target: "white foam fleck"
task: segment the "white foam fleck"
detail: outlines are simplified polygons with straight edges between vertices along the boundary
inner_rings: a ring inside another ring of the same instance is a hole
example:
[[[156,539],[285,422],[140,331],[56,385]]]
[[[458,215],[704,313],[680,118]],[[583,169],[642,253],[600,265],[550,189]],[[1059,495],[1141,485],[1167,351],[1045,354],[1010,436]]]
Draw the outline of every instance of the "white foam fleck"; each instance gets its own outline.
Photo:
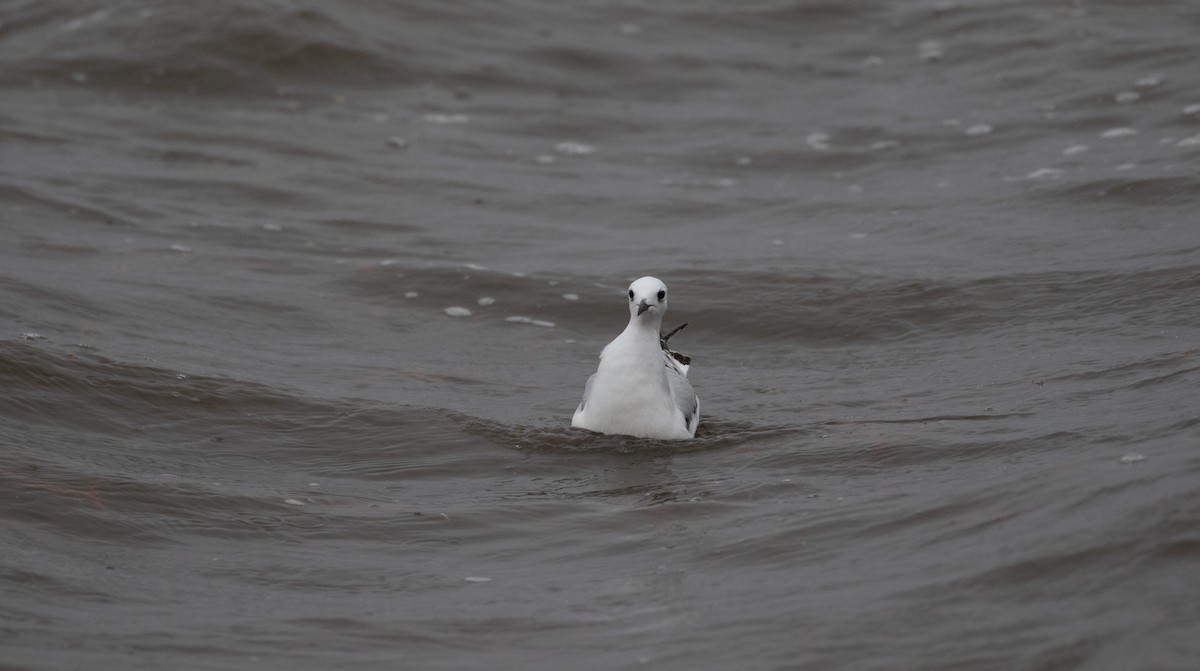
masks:
[[[631,23],[624,23],[619,25],[617,29],[620,34],[628,36],[636,35],[641,33],[642,29],[639,25]]]
[[[419,296],[418,292],[414,291],[408,291],[404,293],[404,297],[407,298],[415,298]]]
[[[987,135],[992,133],[994,128],[989,124],[974,124],[963,131],[965,135],[974,137]]]
[[[883,59],[878,56],[867,56],[862,61],[862,65],[868,67],[877,67],[883,65]]]
[[[1124,464],[1131,464],[1140,462],[1145,460],[1146,456],[1140,453],[1132,452],[1120,457],[1119,461]]]
[[[1119,171],[1127,171],[1132,170],[1137,168],[1137,164],[1133,163],[1124,163],[1124,164],[1117,165],[1115,169]]]
[[[464,317],[469,316],[473,313],[467,308],[459,306],[452,306],[444,309],[444,311],[448,316],[455,317]]]
[[[534,319],[523,316],[510,316],[505,319],[505,321],[511,323],[526,324],[548,328],[555,328],[555,323],[550,321]]]
[[[1116,103],[1126,104],[1135,102],[1141,99],[1141,94],[1135,91],[1123,91],[1113,96]]]
[[[302,506],[306,505],[305,503],[296,499],[292,498],[284,499],[284,503],[295,506]]]
[[[1139,88],[1151,88],[1160,85],[1164,80],[1164,76],[1160,73],[1155,73],[1138,79],[1135,83],[1135,86]]]
[[[555,150],[560,153],[567,155],[589,155],[595,152],[596,148],[592,145],[571,141],[564,141],[555,145]]]
[[[1200,114],[1200,104],[1191,104],[1183,107],[1183,113],[1190,115]]]
[[[406,149],[409,143],[404,137],[394,136],[387,139],[386,144],[389,147],[396,149]]]
[[[464,581],[470,583],[476,583],[476,584],[489,582],[493,579],[487,577],[479,576],[468,576],[463,578]]]
[[[811,133],[805,138],[805,142],[812,148],[821,151],[826,151],[830,149],[829,143],[831,138],[829,134],[820,131]]]
[[[882,141],[877,141],[871,144],[870,148],[875,151],[888,150],[900,146],[900,142],[895,140],[880,140]]]
[[[192,248],[181,244],[174,244],[169,246],[170,250],[183,253],[190,253],[193,251]]]
[[[72,20],[65,23],[60,26],[61,32],[73,32],[92,24],[101,22],[107,19],[111,13],[110,10],[105,9],[96,11],[84,17]]]
[[[1137,134],[1137,130],[1129,127],[1119,127],[1115,128],[1109,129],[1100,134],[1100,137],[1106,139],[1111,139],[1131,136]]]
[[[478,305],[483,306],[488,306],[492,305],[497,301],[491,297],[482,297],[477,300]]]
[[[535,157],[534,162],[539,164],[546,165],[550,165],[556,163],[557,159],[553,156],[544,154]]]
[[[279,232],[283,230],[283,226],[281,224],[270,222],[264,224],[260,227],[264,230],[272,232]]]
[[[565,293],[561,295],[564,300],[573,301],[578,301],[580,297],[576,294],[572,293]]]
[[[1179,140],[1176,144],[1176,146],[1181,147],[1191,147],[1200,146],[1200,134]]]
[[[921,42],[918,46],[918,55],[920,60],[924,62],[934,62],[942,60],[945,54],[943,43],[939,40],[932,39]]]
[[[21,333],[21,339],[28,340],[44,340],[46,337],[38,333],[32,332]]]
[[[1064,155],[1074,155],[1082,153],[1088,151],[1089,147],[1086,145],[1073,145],[1064,149],[1063,152]]]
[[[465,114],[459,113],[450,114],[444,113],[426,113],[423,118],[427,122],[437,124],[464,124],[469,122],[469,116]]]
[[[1026,179],[1034,180],[1041,179],[1056,179],[1062,176],[1064,170],[1053,168],[1040,168],[1029,173],[1026,177]]]
[[[740,166],[748,166],[752,164],[753,160],[750,156],[740,156],[735,159],[734,164]]]

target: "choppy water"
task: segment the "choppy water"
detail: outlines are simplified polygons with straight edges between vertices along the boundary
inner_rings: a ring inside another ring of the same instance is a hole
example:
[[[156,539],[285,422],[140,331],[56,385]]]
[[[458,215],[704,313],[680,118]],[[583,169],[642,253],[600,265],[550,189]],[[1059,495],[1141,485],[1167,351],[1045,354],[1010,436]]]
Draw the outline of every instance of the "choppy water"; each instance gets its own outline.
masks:
[[[139,668],[386,669],[1194,669],[1200,654],[1200,183],[1200,7],[1190,2],[283,2],[34,1],[0,7],[0,595],[0,667],[11,669]],[[704,414],[698,439],[680,444],[598,436],[567,428],[597,353],[625,324],[624,285],[642,273],[662,277],[673,290],[668,324],[691,322],[673,343],[689,355]]]

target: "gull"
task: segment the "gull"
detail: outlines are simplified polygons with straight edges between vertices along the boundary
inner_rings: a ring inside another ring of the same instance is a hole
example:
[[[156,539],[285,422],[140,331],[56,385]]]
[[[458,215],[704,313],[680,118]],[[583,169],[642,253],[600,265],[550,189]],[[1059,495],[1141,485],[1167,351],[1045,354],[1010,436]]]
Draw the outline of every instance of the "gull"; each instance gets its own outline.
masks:
[[[691,359],[667,349],[667,341],[682,326],[663,337],[660,332],[663,317],[667,309],[667,287],[660,279],[647,276],[636,280],[628,288],[630,318],[627,327],[601,351],[598,369],[587,381],[582,399],[572,418],[572,426],[602,433],[661,439],[685,439],[694,437],[699,420],[699,401],[686,377]]]

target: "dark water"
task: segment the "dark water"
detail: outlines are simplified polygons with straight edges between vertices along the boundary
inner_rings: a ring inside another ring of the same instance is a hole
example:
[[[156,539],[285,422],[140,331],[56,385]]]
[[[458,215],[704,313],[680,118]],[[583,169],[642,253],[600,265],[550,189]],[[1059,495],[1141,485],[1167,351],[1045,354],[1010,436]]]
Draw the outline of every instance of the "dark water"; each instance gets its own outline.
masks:
[[[1193,669],[1200,656],[1200,7],[1193,2],[323,2],[15,0],[0,7],[0,668],[8,669],[626,669]],[[697,440],[679,443],[600,437],[567,428],[599,349],[623,327],[625,284],[643,273],[663,277],[673,292],[668,324],[691,322],[673,343],[689,355],[704,417]]]

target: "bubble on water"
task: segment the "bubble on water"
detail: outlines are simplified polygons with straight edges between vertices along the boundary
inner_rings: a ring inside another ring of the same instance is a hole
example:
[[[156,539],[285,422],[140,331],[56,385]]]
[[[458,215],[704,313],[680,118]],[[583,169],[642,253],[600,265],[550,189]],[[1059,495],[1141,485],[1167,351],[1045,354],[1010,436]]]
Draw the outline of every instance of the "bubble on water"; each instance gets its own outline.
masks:
[[[561,295],[563,299],[569,301],[578,301],[580,297],[576,294],[572,293],[565,293]]]
[[[1146,460],[1146,456],[1140,453],[1132,452],[1121,456],[1119,460],[1122,464],[1131,464],[1140,462]]]
[[[472,312],[468,308],[459,306],[452,306],[444,309],[445,314],[452,317],[462,317],[471,316]]]
[[[494,298],[490,297],[482,297],[477,300],[478,305],[483,306],[488,306],[492,305],[496,302]]]
[[[1141,96],[1137,91],[1122,91],[1114,96],[1115,102],[1122,104],[1132,103],[1140,100]]]
[[[829,134],[817,131],[809,134],[805,139],[805,141],[811,148],[822,151],[826,151],[830,149],[829,142],[831,138]]]
[[[595,152],[596,148],[592,145],[571,141],[564,141],[555,145],[555,150],[561,154],[570,155],[589,155]]]
[[[1129,127],[1118,127],[1103,131],[1100,135],[1101,138],[1107,139],[1111,139],[1132,136],[1137,134],[1137,130]]]
[[[944,45],[940,40],[932,39],[921,42],[918,46],[918,53],[919,59],[923,62],[934,62],[942,60],[945,54]]]
[[[1034,180],[1056,179],[1062,176],[1064,172],[1063,170],[1054,168],[1040,168],[1029,173],[1025,179]]]
[[[1086,145],[1073,145],[1064,149],[1063,152],[1064,155],[1074,155],[1086,152],[1090,148]]]
[[[465,124],[469,122],[469,116],[465,114],[459,113],[450,114],[446,113],[427,113],[422,117],[426,122],[430,123],[447,125],[452,124]]]
[[[505,319],[505,321],[510,323],[525,324],[548,328],[555,328],[555,323],[550,321],[534,319],[523,316],[510,316]]]
[[[404,297],[407,298],[417,298],[419,295],[419,293],[415,291],[408,291],[404,293]]]
[[[975,124],[964,130],[964,134],[968,136],[982,136],[991,134],[994,129],[992,125],[988,124]]]
[[[187,379],[187,375],[182,373],[178,373],[175,377],[179,380],[185,380]]]

